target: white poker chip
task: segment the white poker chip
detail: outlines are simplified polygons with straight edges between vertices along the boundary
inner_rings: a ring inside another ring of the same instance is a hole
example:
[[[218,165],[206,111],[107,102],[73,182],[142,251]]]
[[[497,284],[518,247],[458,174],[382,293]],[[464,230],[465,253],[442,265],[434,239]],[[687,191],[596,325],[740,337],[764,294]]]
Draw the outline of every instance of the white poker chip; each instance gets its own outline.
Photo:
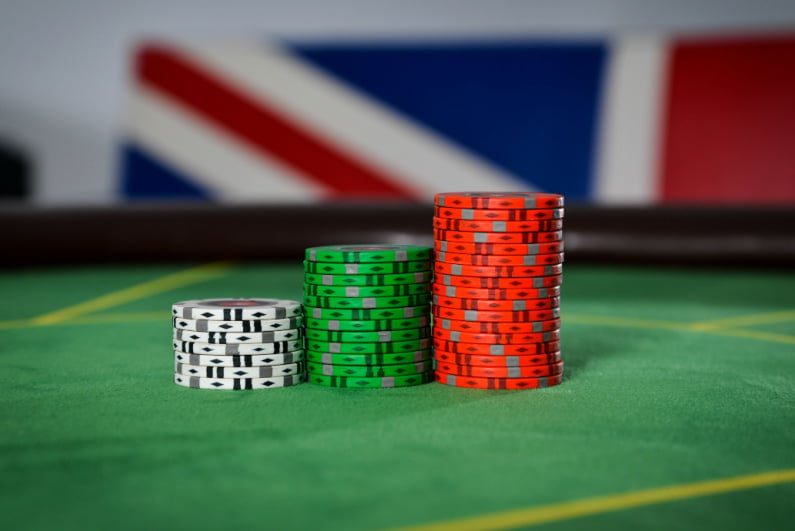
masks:
[[[295,363],[280,365],[249,367],[223,367],[192,365],[176,362],[175,365],[175,373],[187,376],[194,376],[206,378],[220,378],[222,379],[231,378],[235,379],[240,378],[268,378],[276,376],[284,376],[300,374],[304,371],[304,363]]]
[[[172,306],[172,316],[190,319],[221,320],[226,321],[272,319],[282,319],[299,316],[304,313],[300,301],[290,300],[247,298],[229,298],[225,299],[206,299],[175,302]]]
[[[179,386],[204,389],[227,390],[242,390],[265,389],[293,386],[302,383],[306,378],[305,374],[265,378],[206,378],[190,376],[174,373],[174,382]]]
[[[303,350],[297,350],[292,352],[281,354],[234,355],[210,355],[190,354],[179,351],[174,351],[175,362],[195,366],[218,367],[250,367],[273,366],[292,364],[304,360],[305,355]]]
[[[263,332],[199,332],[188,330],[174,330],[174,339],[180,341],[201,342],[215,344],[244,343],[263,343],[283,341],[293,341],[303,337],[303,329],[288,329],[286,330]]]
[[[173,317],[173,325],[176,329],[197,331],[204,332],[256,332],[299,328],[303,326],[304,321],[302,316],[292,317],[293,318],[279,319],[243,320],[231,321],[200,319],[191,319],[179,317]]]
[[[300,339],[296,340],[261,343],[238,344],[234,343],[228,344],[214,344],[203,342],[181,341],[173,340],[173,350],[189,354],[212,355],[222,355],[220,356],[239,355],[278,354],[298,351],[303,349],[303,341]]]

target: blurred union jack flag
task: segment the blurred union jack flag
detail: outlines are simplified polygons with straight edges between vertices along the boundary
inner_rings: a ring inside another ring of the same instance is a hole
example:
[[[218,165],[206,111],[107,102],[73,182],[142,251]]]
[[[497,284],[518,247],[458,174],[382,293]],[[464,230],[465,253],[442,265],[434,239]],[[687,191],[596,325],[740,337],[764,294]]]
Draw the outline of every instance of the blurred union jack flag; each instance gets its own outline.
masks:
[[[795,35],[764,35],[700,38],[629,37],[599,40],[348,43],[184,42],[146,42],[137,49],[129,109],[122,148],[122,191],[125,198],[199,198],[224,202],[299,202],[387,199],[430,201],[434,193],[455,190],[536,190],[563,193],[571,200],[613,202],[795,203]]]

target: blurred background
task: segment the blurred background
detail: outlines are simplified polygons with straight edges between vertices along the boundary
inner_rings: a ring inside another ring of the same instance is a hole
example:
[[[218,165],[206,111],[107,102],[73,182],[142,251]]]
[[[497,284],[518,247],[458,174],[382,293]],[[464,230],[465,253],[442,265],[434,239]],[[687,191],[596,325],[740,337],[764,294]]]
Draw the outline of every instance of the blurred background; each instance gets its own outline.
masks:
[[[225,2],[161,1],[113,2],[94,0],[48,1],[0,0],[0,193],[4,223],[31,226],[37,215],[67,208],[71,216],[83,207],[108,208],[122,203],[161,209],[172,202],[238,206],[373,204],[385,201],[427,206],[436,192],[460,190],[540,190],[566,194],[568,204],[600,207],[721,206],[791,210],[795,192],[795,2],[782,0],[387,1],[230,0]],[[14,244],[41,236],[30,232]]]

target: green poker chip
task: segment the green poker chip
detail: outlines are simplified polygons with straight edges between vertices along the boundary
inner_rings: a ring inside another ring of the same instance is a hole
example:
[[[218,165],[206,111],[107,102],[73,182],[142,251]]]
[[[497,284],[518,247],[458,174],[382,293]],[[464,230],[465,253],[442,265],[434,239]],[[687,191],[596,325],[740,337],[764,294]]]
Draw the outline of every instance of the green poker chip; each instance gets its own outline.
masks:
[[[431,312],[431,306],[427,304],[395,308],[385,308],[365,309],[325,308],[314,306],[304,306],[305,315],[309,318],[353,321],[362,320],[386,320],[425,317],[429,316]]]
[[[430,260],[433,256],[431,247],[412,245],[383,245],[379,244],[369,245],[340,245],[306,248],[305,256],[306,260],[312,262],[357,263],[385,263]]]
[[[431,336],[429,327],[398,330],[390,331],[355,331],[349,332],[333,331],[314,329],[306,329],[305,335],[308,339],[313,340],[348,343],[375,342],[385,342],[404,341],[427,338]]]
[[[396,262],[390,263],[329,263],[304,261],[303,265],[305,273],[328,275],[369,275],[400,274],[431,271],[432,267],[432,262],[428,260],[423,260],[419,261]]]
[[[345,320],[319,319],[309,318],[305,320],[307,328],[332,331],[346,331],[350,332],[363,331],[374,331],[397,330],[419,328],[429,326],[432,319],[428,316],[417,317],[400,319],[360,320]]]
[[[430,285],[427,283],[419,283],[383,286],[332,286],[309,284],[304,284],[304,293],[307,295],[331,297],[349,297],[353,298],[370,297],[382,297],[403,296],[430,293]]]
[[[337,297],[304,295],[304,304],[313,307],[350,309],[399,308],[427,304],[431,299],[430,294],[415,294],[417,295],[377,297]]]
[[[431,382],[434,378],[433,370],[427,372],[405,376],[393,376],[377,378],[375,377],[362,377],[328,376],[317,374],[309,374],[308,381],[313,384],[330,387],[351,388],[383,388],[406,387],[418,385]]]
[[[433,360],[427,360],[422,362],[401,364],[385,365],[356,366],[350,365],[336,365],[311,362],[307,363],[307,370],[310,374],[316,374],[328,376],[363,377],[407,376],[427,372],[433,369]]]
[[[426,283],[431,281],[433,275],[431,271],[420,271],[422,272],[393,274],[367,275],[316,274],[312,273],[305,273],[304,280],[306,284],[329,286],[386,286],[410,284]]]
[[[306,349],[316,351],[333,353],[356,354],[379,354],[409,352],[424,350],[430,348],[432,343],[431,338],[420,339],[404,341],[382,342],[345,343],[313,340],[307,340],[306,345]]]
[[[376,366],[415,363],[432,360],[433,356],[431,349],[424,349],[419,351],[403,353],[385,354],[337,354],[328,352],[316,351],[305,351],[305,357],[307,361],[326,364],[339,365],[368,366]]]

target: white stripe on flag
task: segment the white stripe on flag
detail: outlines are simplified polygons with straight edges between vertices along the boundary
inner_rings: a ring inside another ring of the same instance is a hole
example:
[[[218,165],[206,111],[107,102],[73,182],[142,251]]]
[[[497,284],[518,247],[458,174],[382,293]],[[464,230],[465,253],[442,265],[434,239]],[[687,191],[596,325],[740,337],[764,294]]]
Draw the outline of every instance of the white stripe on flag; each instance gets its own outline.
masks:
[[[628,36],[617,41],[612,45],[603,93],[596,177],[596,200],[602,204],[629,203],[651,203],[657,199],[659,174],[658,166],[662,121],[661,116],[663,91],[668,46],[664,39],[656,36]]]
[[[237,141],[215,126],[154,89],[137,84],[132,92],[127,132],[134,142],[168,163],[200,185],[211,191],[215,198],[228,202],[244,203],[249,202],[315,202],[325,195],[326,190],[298,175],[279,163]]]
[[[490,191],[529,190],[528,185],[493,164],[458,146],[393,110],[275,47],[261,42],[218,44],[180,43],[180,47],[192,60],[226,76],[240,89],[279,108],[303,127],[328,139],[354,156],[403,180],[400,185],[415,190],[417,198],[431,201],[433,193],[455,190],[477,190]]]

